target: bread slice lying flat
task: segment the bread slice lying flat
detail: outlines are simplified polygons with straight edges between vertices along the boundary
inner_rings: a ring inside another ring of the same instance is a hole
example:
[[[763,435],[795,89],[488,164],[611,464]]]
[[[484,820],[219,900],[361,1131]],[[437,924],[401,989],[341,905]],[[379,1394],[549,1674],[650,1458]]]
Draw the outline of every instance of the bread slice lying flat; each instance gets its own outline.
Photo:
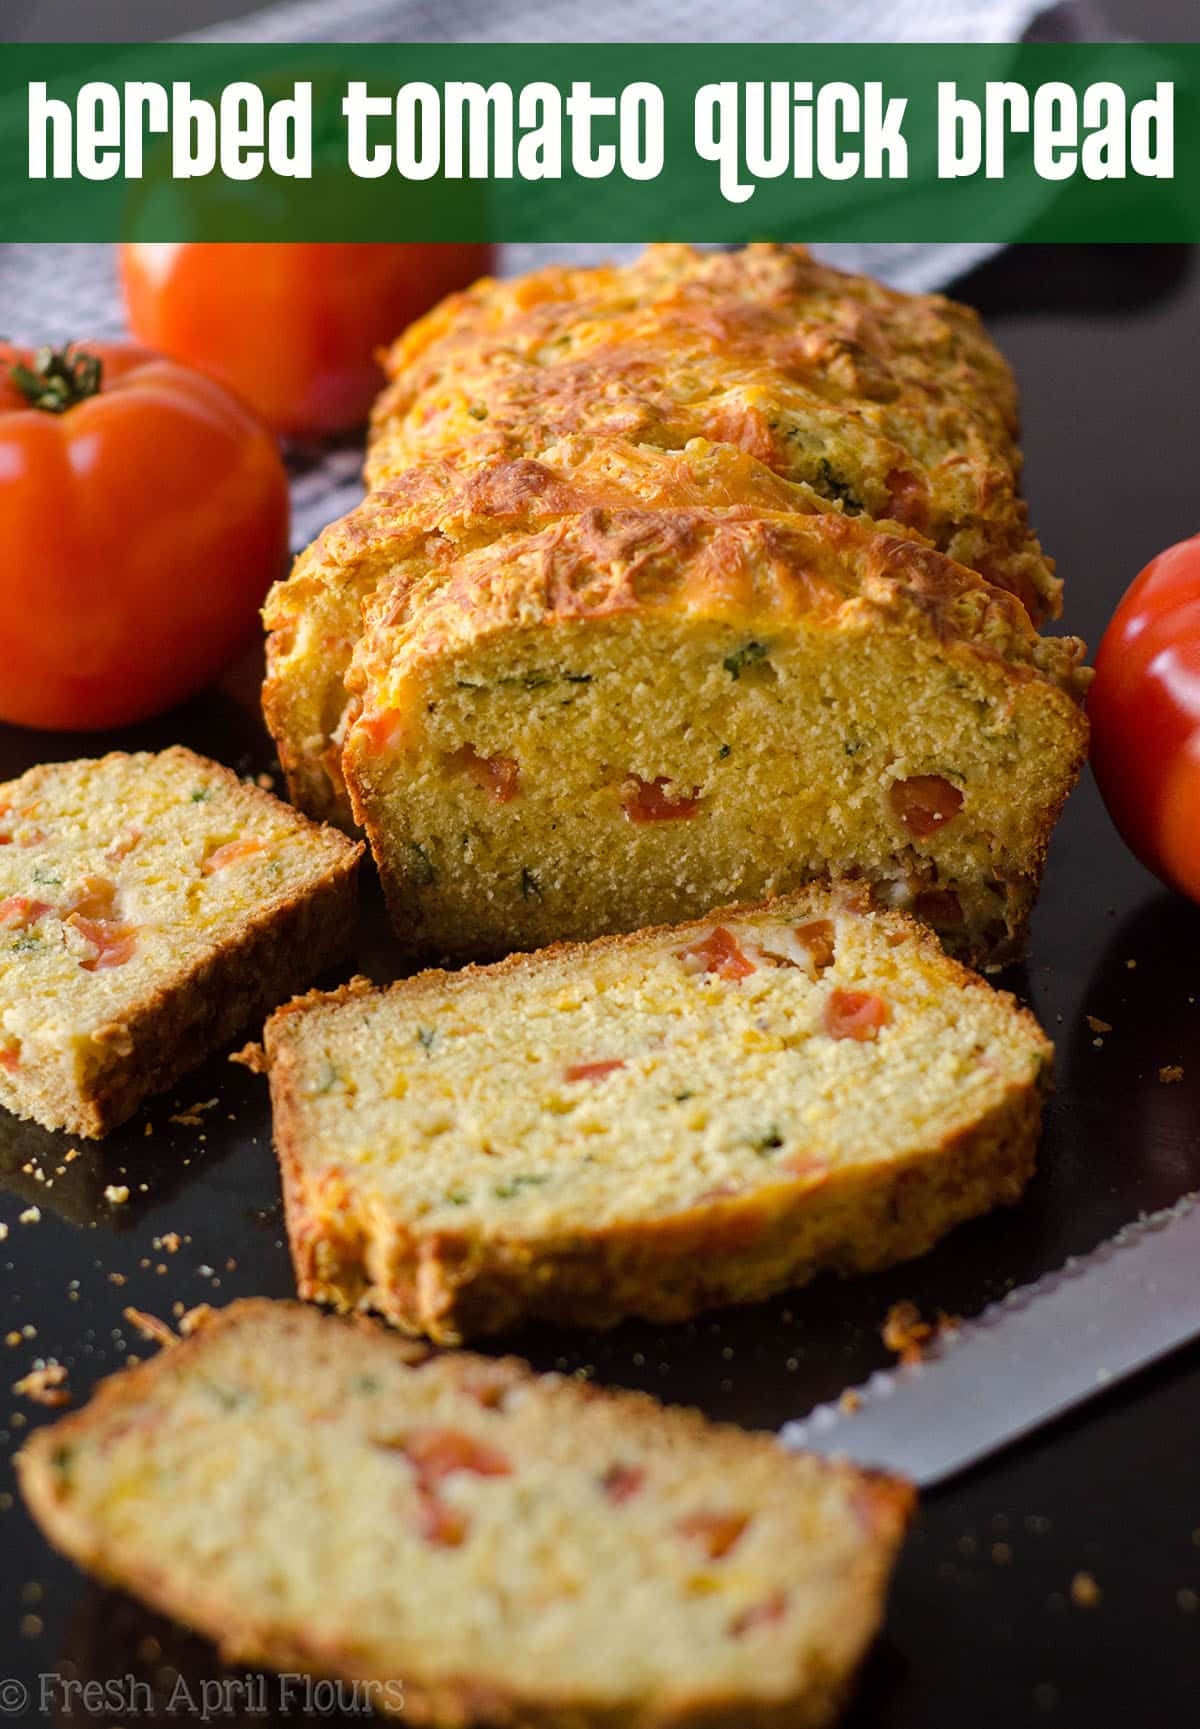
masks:
[[[400,940],[427,958],[478,958],[691,917],[714,905],[785,892],[819,876],[865,878],[885,901],[917,911],[968,961],[997,963],[1021,952],[1050,833],[1087,750],[1080,642],[1038,638],[1019,602],[926,546],[837,514],[742,514],[683,508],[598,510],[464,554],[420,600],[385,584],[375,593],[349,678],[362,706],[345,733],[341,769],[379,866]]]
[[[449,1343],[533,1316],[599,1327],[630,1313],[670,1322],[712,1305],[758,1299],[824,1269],[869,1270],[922,1252],[955,1223],[1019,1196],[1030,1174],[1052,1048],[1029,1013],[944,956],[933,935],[902,914],[868,912],[847,895],[814,889],[761,908],[723,911],[688,926],[515,957],[492,967],[420,974],[380,992],[363,984],[296,1000],[269,1020],[264,1041],[292,1251],[301,1295],[381,1312],[399,1326]]]
[[[0,787],[0,1105],[22,1116],[84,1136],[99,1136],[131,1115],[146,1094],[160,1090],[333,961],[348,940],[354,915],[356,870],[362,849],[331,829],[322,829],[228,770],[181,747],[158,754],[120,754],[38,767]]]
[[[23,1492],[47,1536],[85,1567],[217,1640],[226,1659],[361,1681],[358,1697],[422,1723],[698,1729],[813,1729],[832,1720],[881,1617],[884,1593],[912,1502],[904,1484],[811,1457],[632,1393],[607,1393],[506,1360],[455,1354],[428,1357],[401,1339],[288,1303],[235,1303],[187,1341],[106,1382],[87,1408],[38,1433],[17,1458]]]

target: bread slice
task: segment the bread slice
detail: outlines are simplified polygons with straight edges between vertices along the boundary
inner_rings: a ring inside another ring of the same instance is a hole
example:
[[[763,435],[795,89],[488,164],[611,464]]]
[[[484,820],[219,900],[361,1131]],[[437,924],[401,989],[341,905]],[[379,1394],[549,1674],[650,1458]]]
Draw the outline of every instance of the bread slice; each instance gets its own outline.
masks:
[[[333,830],[319,828],[273,797],[215,763],[178,746],[158,754],[122,754],[41,766],[0,787],[0,1105],[49,1127],[96,1138],[130,1116],[146,1094],[161,1089],[334,960],[351,935],[360,847]]]
[[[1030,527],[1021,494],[1016,391],[1010,370],[973,311],[939,295],[908,295],[820,263],[798,245],[755,245],[730,252],[698,252],[687,245],[659,245],[627,266],[586,269],[553,267],[508,281],[485,280],[443,302],[398,340],[385,364],[392,382],[377,402],[367,474],[372,485],[429,456],[530,456],[528,440],[581,432],[676,449],[696,437],[737,447],[788,480],[804,482],[867,520],[898,519],[923,532],[938,548],[1019,597],[1035,622],[1060,611],[1060,584]]]
[[[748,514],[679,508],[595,510],[460,556],[447,579],[415,599],[404,587],[377,591],[350,675],[362,709],[345,731],[342,770],[381,872],[399,939],[417,954],[476,958],[687,918],[724,902],[778,894],[819,876],[865,878],[885,900],[925,916],[962,958],[994,964],[1020,954],[1054,821],[1086,755],[1080,642],[1037,637],[1018,601],[930,548],[837,514]]]
[[[492,967],[420,974],[382,991],[359,984],[291,1002],[268,1021],[264,1041],[291,1247],[301,1296],[380,1312],[400,1327],[446,1342],[505,1328],[529,1316],[600,1327],[629,1314],[676,1322],[712,1305],[755,1300],[827,1268],[867,1271],[922,1252],[955,1223],[1019,1196],[1031,1172],[1052,1048],[1029,1013],[944,956],[932,934],[901,914],[867,912],[848,891],[810,890],[759,908],[725,910],[691,925],[513,957]]]
[[[23,1493],[48,1538],[85,1567],[217,1640],[225,1658],[360,1682],[355,1698],[422,1724],[533,1724],[542,1728],[809,1729],[831,1722],[881,1618],[886,1585],[912,1505],[911,1491],[898,1481],[806,1455],[633,1393],[608,1393],[556,1375],[536,1376],[521,1363],[457,1354],[431,1356],[378,1328],[336,1320],[295,1304],[255,1300],[231,1305],[188,1340],[106,1382],[86,1409],[36,1433],[17,1459]]]
[[[352,828],[353,818],[341,771],[341,748],[350,714],[346,678],[362,628],[363,607],[383,587],[392,620],[452,574],[458,556],[593,510],[632,505],[654,510],[701,507],[735,516],[767,511],[818,514],[842,510],[805,483],[791,483],[736,448],[695,439],[678,451],[584,435],[539,440],[532,429],[526,457],[426,461],[381,484],[361,505],[328,527],[299,557],[288,579],[274,587],[263,612],[269,634],[263,707],[295,800],[308,814]],[[890,530],[920,542],[917,532],[893,522]]]

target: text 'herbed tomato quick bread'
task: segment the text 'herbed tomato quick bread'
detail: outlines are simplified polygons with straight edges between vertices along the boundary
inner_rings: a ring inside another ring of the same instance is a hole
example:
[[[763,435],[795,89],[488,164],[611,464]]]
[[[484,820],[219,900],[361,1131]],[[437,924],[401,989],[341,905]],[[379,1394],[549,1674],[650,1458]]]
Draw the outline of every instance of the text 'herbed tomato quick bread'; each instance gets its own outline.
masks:
[[[356,871],[362,849],[216,764],[179,746],[157,754],[121,754],[38,767],[0,787],[0,1104],[19,1115],[84,1136],[98,1136],[127,1118],[149,1092],[160,1090],[333,961],[348,941],[354,916]]]
[[[449,1343],[533,1316],[598,1327],[632,1314],[676,1322],[710,1305],[756,1300],[825,1269],[870,1270],[922,1252],[955,1223],[1019,1196],[1030,1173],[1053,1049],[1029,1013],[945,956],[931,933],[902,914],[866,912],[845,894],[811,890],[756,909],[729,909],[691,925],[515,957],[491,967],[422,974],[380,991],[361,984],[297,999],[267,1022],[265,1048],[291,1247],[301,1296],[381,1312],[397,1325]]]
[[[1059,610],[1059,586],[1024,517],[1011,375],[972,313],[939,297],[904,296],[814,263],[800,247],[753,247],[731,255],[660,246],[624,269],[551,270],[450,298],[396,344],[376,417],[367,502],[327,531],[271,596],[265,711],[296,801],[314,814],[365,826],[386,881],[399,936],[417,953],[476,955],[692,915],[719,901],[783,891],[815,876],[857,874],[931,922],[962,956],[996,963],[1019,952],[1051,829],[1085,752],[1083,645],[1039,638],[1036,623]]]
[[[558,1375],[536,1376],[517,1360],[433,1354],[373,1327],[265,1300],[237,1303],[151,1362],[112,1377],[85,1409],[38,1433],[17,1458],[23,1492],[47,1536],[85,1567],[217,1640],[225,1658],[362,1682],[364,1699],[419,1723],[659,1728],[815,1729],[832,1721],[881,1619],[887,1583],[912,1508],[911,1490],[898,1481],[806,1455],[633,1393],[606,1393]]]

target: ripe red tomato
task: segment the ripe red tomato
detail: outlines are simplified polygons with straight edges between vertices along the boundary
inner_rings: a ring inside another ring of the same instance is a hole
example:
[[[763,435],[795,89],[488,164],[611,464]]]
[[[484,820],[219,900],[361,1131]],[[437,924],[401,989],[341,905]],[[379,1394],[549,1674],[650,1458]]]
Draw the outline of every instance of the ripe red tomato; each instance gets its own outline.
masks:
[[[208,683],[257,634],[259,604],[287,558],[289,516],[288,483],[275,440],[239,402],[208,378],[133,346],[101,343],[35,354],[0,344],[0,720],[49,729],[91,729],[123,725],[160,712]]]
[[[296,436],[330,433],[360,425],[383,381],[375,352],[448,292],[465,287],[490,268],[491,248],[481,244],[126,243],[121,249],[121,271],[130,327],[140,340],[213,376],[235,391],[279,433]]]
[[[1169,548],[1150,562],[1127,591],[1101,642],[1089,703],[1092,731],[1091,761],[1110,813],[1132,850],[1167,883],[1200,903],[1200,535]]]

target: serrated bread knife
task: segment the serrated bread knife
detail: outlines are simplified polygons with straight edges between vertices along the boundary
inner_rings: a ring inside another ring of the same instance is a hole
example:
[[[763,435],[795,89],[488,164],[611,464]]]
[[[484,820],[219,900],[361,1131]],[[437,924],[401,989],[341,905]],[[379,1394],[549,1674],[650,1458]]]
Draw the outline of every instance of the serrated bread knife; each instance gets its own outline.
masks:
[[[925,1487],[937,1485],[1200,1335],[1200,1195],[1189,1196],[1167,1210],[1138,1219],[1091,1253],[996,1302],[977,1318],[945,1332],[918,1365],[879,1372],[856,1390],[856,1398],[817,1407],[805,1419],[788,1422],[779,1433],[782,1443],[894,1471]]]

